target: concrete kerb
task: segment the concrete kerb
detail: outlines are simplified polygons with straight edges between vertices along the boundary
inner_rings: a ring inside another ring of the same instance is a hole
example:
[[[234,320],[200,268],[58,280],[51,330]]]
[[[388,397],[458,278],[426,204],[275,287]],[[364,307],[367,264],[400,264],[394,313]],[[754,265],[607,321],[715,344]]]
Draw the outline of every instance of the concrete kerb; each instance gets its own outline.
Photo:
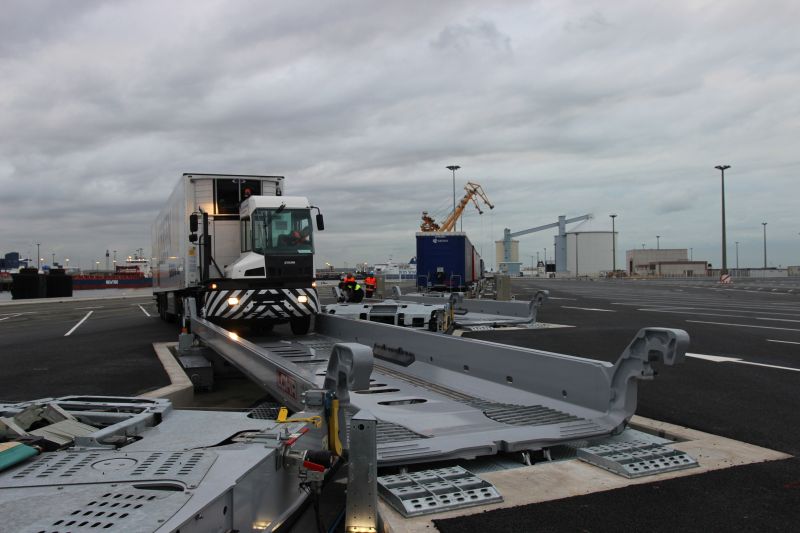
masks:
[[[142,398],[162,398],[169,399],[175,407],[184,407],[192,405],[194,398],[194,386],[193,384],[171,352],[170,348],[178,345],[172,341],[171,343],[153,343],[154,349],[160,361],[170,380],[171,384],[167,386],[139,395]]]
[[[492,483],[504,497],[504,501],[500,503],[405,519],[379,498],[378,508],[388,533],[419,533],[437,531],[432,521],[436,519],[443,519],[582,495],[624,487],[630,485],[656,482],[677,477],[689,476],[745,464],[786,459],[793,457],[788,454],[679,426],[635,416],[631,420],[631,428],[676,440],[671,447],[688,453],[700,463],[699,467],[640,478],[628,479],[576,459],[543,463],[508,470],[480,473],[480,477]]]

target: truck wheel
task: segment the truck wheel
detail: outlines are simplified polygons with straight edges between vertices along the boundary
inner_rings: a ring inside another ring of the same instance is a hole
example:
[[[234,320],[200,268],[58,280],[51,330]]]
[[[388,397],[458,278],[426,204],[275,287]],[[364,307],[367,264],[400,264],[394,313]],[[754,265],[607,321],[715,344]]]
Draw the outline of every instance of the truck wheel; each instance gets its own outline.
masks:
[[[303,335],[307,334],[310,329],[311,321],[311,316],[304,316],[290,319],[290,325],[292,333],[296,335]]]

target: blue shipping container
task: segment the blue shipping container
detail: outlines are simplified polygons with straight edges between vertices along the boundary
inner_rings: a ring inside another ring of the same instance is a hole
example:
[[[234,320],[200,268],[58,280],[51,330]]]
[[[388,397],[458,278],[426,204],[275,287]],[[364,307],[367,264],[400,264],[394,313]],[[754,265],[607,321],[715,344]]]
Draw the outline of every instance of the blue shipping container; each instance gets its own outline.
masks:
[[[417,269],[418,285],[448,290],[459,290],[481,278],[483,274],[483,263],[475,248],[463,232],[452,232],[448,233],[416,233]]]

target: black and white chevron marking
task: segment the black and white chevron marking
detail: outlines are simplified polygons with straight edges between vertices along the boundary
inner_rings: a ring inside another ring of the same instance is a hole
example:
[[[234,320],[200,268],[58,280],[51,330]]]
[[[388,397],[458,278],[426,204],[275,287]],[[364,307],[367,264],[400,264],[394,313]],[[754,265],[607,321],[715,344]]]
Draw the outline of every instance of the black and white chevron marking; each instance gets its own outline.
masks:
[[[209,318],[242,319],[274,318],[281,319],[307,316],[316,314],[321,310],[316,289],[273,289],[251,290],[220,290],[207,293],[204,309],[204,317]],[[236,297],[240,300],[236,306],[228,306],[228,299],[232,297]],[[304,295],[309,299],[306,303],[299,302],[298,297]]]

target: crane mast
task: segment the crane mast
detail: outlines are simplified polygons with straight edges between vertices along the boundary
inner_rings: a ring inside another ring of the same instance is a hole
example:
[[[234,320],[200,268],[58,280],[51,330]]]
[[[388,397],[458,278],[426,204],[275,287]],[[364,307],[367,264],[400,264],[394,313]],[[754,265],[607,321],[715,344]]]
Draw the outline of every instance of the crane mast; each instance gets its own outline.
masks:
[[[427,211],[422,211],[422,222],[419,229],[424,232],[445,232],[454,231],[458,220],[462,215],[464,210],[471,200],[480,214],[484,213],[483,212],[478,201],[478,197],[492,210],[494,207],[483,190],[480,184],[473,182],[467,182],[464,188],[466,192],[459,202],[456,206],[455,210],[450,213],[440,225],[434,219]]]

